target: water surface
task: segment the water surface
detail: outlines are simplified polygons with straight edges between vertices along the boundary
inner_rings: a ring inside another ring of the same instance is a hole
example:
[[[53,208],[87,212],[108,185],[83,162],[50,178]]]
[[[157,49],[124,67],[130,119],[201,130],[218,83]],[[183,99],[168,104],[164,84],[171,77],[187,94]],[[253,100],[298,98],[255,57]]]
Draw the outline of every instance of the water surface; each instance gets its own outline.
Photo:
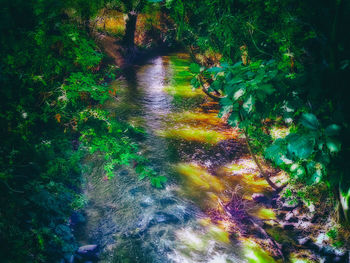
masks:
[[[78,235],[80,243],[98,243],[104,251],[101,262],[157,262],[161,263],[172,262],[184,263],[197,262],[223,263],[228,262],[274,262],[273,259],[260,250],[254,241],[239,234],[232,234],[232,225],[223,219],[215,220],[213,214],[222,212],[219,205],[228,201],[234,192],[240,193],[241,197],[249,200],[254,192],[268,191],[268,186],[265,181],[258,177],[258,171],[242,144],[239,133],[226,125],[218,116],[218,105],[206,100],[200,91],[193,91],[190,84],[191,77],[188,71],[189,59],[186,54],[177,53],[172,55],[156,57],[143,65],[135,66],[126,71],[124,77],[113,82],[118,92],[118,98],[106,104],[112,115],[146,131],[144,138],[140,141],[142,153],[149,159],[152,166],[158,173],[167,177],[168,181],[164,189],[154,189],[147,180],[139,181],[136,175],[131,168],[123,168],[118,170],[115,177],[107,181],[103,181],[103,167],[99,161],[91,159],[92,171],[86,178],[85,192],[89,201],[86,210],[86,223]],[[255,206],[249,209],[249,213],[274,220],[274,212]]]

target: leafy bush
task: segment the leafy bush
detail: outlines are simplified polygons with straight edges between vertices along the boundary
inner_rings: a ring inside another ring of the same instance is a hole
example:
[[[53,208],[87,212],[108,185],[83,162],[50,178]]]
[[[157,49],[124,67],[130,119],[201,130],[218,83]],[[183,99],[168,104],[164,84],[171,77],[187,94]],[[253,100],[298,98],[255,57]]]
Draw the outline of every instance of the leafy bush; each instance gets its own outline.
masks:
[[[144,159],[137,152],[137,146],[130,140],[127,130],[132,128],[109,117],[109,113],[101,109],[101,104],[115,92],[110,90],[104,79],[115,77],[115,68],[106,69],[106,77],[101,69],[103,56],[95,44],[86,33],[86,21],[101,7],[102,1],[28,1],[3,1],[1,8],[0,75],[0,135],[3,139],[0,146],[0,241],[0,257],[3,262],[56,262],[75,251],[76,245],[69,226],[69,217],[75,209],[81,209],[85,202],[79,191],[81,183],[81,174],[80,161],[88,149],[92,152],[98,151],[105,156],[106,162],[105,168],[107,176],[113,176],[113,168],[117,165],[129,164],[133,160]],[[161,177],[157,179],[155,173],[147,169],[147,161],[143,160],[139,168],[140,177],[149,176],[156,187],[166,180]]]
[[[167,2],[167,7],[177,26],[178,38],[189,48],[196,63],[189,68],[194,77],[192,83],[194,87],[209,86],[203,90],[213,98],[220,99],[221,109],[220,116],[229,115],[228,121],[230,125],[240,127],[246,135],[248,143],[253,147],[253,151],[262,153],[277,166],[285,170],[295,179],[306,184],[316,184],[324,181],[332,190],[342,206],[341,214],[343,219],[349,220],[350,181],[348,155],[349,157],[349,115],[348,90],[349,70],[348,63],[349,51],[344,48],[350,44],[345,25],[349,22],[350,6],[344,1],[331,2],[302,1],[234,1],[230,2],[214,0],[198,1],[172,0]],[[288,128],[289,134],[281,138],[273,138],[270,133],[270,124]],[[199,55],[203,56],[208,49],[222,55],[222,59],[210,60],[198,59]],[[325,21],[332,21],[332,26],[326,25]]]

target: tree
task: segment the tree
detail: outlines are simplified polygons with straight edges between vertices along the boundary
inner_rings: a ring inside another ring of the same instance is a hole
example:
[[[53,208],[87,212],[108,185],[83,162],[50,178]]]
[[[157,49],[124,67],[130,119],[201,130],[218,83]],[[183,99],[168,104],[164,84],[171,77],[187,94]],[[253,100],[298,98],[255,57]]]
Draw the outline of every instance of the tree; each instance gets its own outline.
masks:
[[[161,2],[161,0],[114,0],[111,2],[107,2],[109,7],[109,8],[113,8],[124,13],[125,27],[125,31],[122,42],[128,51],[132,53],[134,52],[136,27],[138,16],[140,13],[144,11],[146,6]]]
[[[136,27],[137,19],[138,15],[146,5],[146,0],[135,0],[137,1],[120,0],[123,5],[123,10],[125,14],[125,33],[123,38],[123,42],[125,46],[131,49],[134,48],[134,42]]]

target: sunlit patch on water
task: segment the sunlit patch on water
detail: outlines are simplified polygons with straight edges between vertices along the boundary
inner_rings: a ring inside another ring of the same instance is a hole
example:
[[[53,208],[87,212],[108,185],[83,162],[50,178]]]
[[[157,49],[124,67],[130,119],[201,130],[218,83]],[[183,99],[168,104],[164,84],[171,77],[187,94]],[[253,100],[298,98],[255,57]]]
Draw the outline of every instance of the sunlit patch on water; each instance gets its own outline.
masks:
[[[268,220],[272,220],[276,219],[276,217],[275,213],[273,209],[266,208],[260,207],[262,208],[254,209],[256,210],[248,213],[252,215],[253,215],[261,219]],[[252,210],[254,210],[253,208]]]
[[[223,243],[228,243],[230,242],[229,237],[229,233],[219,227],[215,225],[211,225],[209,229],[209,234],[216,240]]]
[[[178,163],[175,167],[178,173],[182,175],[183,185],[180,191],[186,196],[190,197],[198,203],[202,208],[209,209],[215,209],[220,210],[219,202],[228,202],[230,197],[230,193],[227,193],[227,190],[235,192],[234,186],[236,185],[240,187],[240,191],[244,200],[252,200],[252,194],[268,192],[271,188],[266,181],[258,176],[259,172],[248,170],[255,167],[252,165],[247,165],[247,168],[243,165],[244,161],[240,161],[238,166],[234,166],[234,172],[240,171],[240,173],[226,176],[217,176],[213,175],[204,167],[195,163]],[[273,209],[262,207],[261,205],[255,204],[254,206],[250,206],[247,212],[251,215],[264,220],[272,220],[276,219],[275,213]]]
[[[208,240],[189,229],[182,229],[176,232],[176,236],[181,243],[192,251],[192,250],[203,251],[208,247]]]
[[[225,243],[229,243],[230,241],[229,237],[230,235],[226,228],[221,225],[214,224],[210,218],[208,216],[207,218],[203,218],[198,220],[198,223],[203,226],[207,227],[209,236],[211,236],[211,237],[219,242]]]
[[[182,127],[177,127],[173,129],[161,130],[157,132],[158,135],[167,138],[172,139],[176,139],[189,141],[193,141],[210,144],[216,144],[221,141],[226,139],[226,137],[220,133],[216,131],[203,129],[189,126],[186,126]]]
[[[209,128],[215,128],[219,125],[223,123],[222,122],[217,116],[216,112],[208,113],[200,112],[186,111],[182,111],[184,112],[179,112],[173,113],[168,115],[168,117],[171,121],[171,122],[187,124],[203,126],[206,125],[208,129]]]
[[[185,97],[185,98],[189,98],[198,97],[198,96],[202,97],[202,95],[199,90],[193,90],[192,91],[191,86],[187,85],[189,84],[185,85],[174,84],[166,87],[165,90],[169,95]]]
[[[117,91],[117,97],[106,103],[105,107],[111,110],[111,115],[127,121],[130,125],[146,131],[139,146],[156,170],[172,179],[162,190],[153,189],[147,181],[137,181],[137,176],[131,172],[123,176],[116,176],[113,180],[103,181],[98,171],[90,181],[89,196],[92,201],[89,206],[87,233],[93,231],[113,250],[116,243],[115,253],[121,261],[115,262],[144,262],[233,263],[274,263],[270,256],[259,247],[254,237],[247,238],[251,224],[250,217],[273,221],[275,217],[274,210],[255,204],[252,200],[252,193],[269,193],[271,188],[261,176],[257,167],[251,158],[246,156],[246,151],[240,145],[240,132],[229,127],[222,119],[218,118],[218,104],[209,100],[206,102],[200,90],[192,91],[190,84],[191,75],[188,71],[189,62],[187,56],[159,56],[144,65],[133,68],[122,78],[113,83]],[[237,205],[236,215],[229,215],[225,209],[232,199],[233,193],[238,197],[232,206]],[[234,216],[244,218],[248,223],[237,222]],[[124,254],[120,255],[120,248],[124,248]],[[149,261],[144,260],[145,252]],[[263,166],[268,172],[270,167]]]
[[[215,145],[224,140],[234,139],[234,136],[230,129],[217,117],[217,112],[207,112],[207,113],[198,111],[196,112],[184,111],[170,114],[167,117],[166,124],[167,122],[167,128],[163,130],[158,131],[158,135],[168,138],[189,141],[193,141],[202,143],[207,144]]]
[[[244,254],[249,263],[277,263],[271,256],[260,247],[257,243],[250,239],[242,239]]]
[[[235,255],[225,253],[223,249],[231,247],[229,235],[226,231],[211,222],[209,218],[204,218],[197,221],[202,227],[194,229],[192,228],[182,228],[176,231],[176,241],[178,244],[175,251],[169,255],[169,258],[175,262],[184,263],[182,262],[195,263],[201,262],[220,263],[234,262],[236,263],[243,262],[234,256]]]
[[[244,192],[246,198],[251,199],[251,195],[254,193],[261,193],[268,192],[271,188],[268,184],[265,179],[261,177],[256,165],[251,158],[243,157],[232,163],[226,165],[218,169],[217,174],[225,180],[229,181],[231,185],[240,185]]]
[[[217,177],[212,175],[203,167],[195,163],[180,163],[176,165],[176,169],[179,173],[183,175],[186,182],[184,183],[188,185],[188,187],[193,187],[193,189],[197,189],[200,188],[204,190],[210,190],[218,192],[222,191],[226,188],[224,186]]]

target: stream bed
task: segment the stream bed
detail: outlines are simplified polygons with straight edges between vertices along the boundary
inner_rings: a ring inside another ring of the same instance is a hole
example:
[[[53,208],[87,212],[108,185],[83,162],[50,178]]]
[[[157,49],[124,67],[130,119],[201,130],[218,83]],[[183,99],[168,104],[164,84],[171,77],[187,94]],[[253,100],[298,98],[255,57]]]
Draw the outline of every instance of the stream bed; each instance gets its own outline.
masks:
[[[198,91],[192,90],[190,84],[191,76],[188,71],[189,61],[187,54],[178,53],[169,55],[156,57],[141,65],[134,66],[125,71],[125,75],[112,83],[117,91],[117,97],[106,104],[112,115],[129,123],[135,127],[145,130],[145,136],[140,142],[141,152],[149,159],[152,166],[158,173],[167,177],[168,181],[163,189],[155,189],[146,178],[140,181],[131,167],[121,168],[116,172],[116,176],[108,180],[103,180],[104,174],[103,165],[92,157],[87,163],[92,167],[85,176],[86,183],[84,189],[88,202],[84,212],[86,221],[77,231],[76,236],[80,244],[98,244],[102,251],[99,262],[127,262],[158,263],[174,262],[181,263],[204,262],[216,263],[265,262],[276,262],[249,235],[232,234],[232,225],[223,217],[218,216],[222,210],[219,205],[227,202],[235,195],[239,196],[239,200],[252,200],[253,193],[268,193],[270,189],[267,183],[260,178],[257,168],[249,156],[238,131],[231,128],[217,117],[219,105],[209,101]],[[272,209],[242,202],[242,209],[247,208],[250,215],[266,220],[275,220],[275,215]]]

